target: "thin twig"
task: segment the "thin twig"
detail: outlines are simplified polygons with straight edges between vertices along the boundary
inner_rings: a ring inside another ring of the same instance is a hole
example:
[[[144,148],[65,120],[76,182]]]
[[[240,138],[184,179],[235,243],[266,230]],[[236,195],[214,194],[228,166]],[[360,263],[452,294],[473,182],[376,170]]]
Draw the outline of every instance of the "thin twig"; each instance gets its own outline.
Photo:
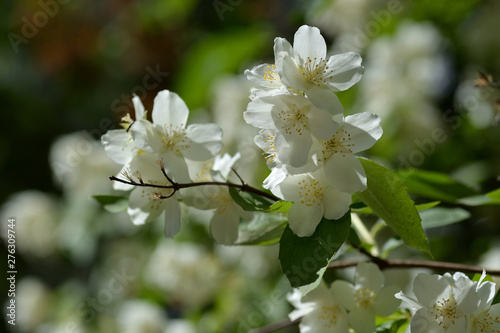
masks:
[[[281,199],[269,193],[260,190],[246,184],[236,184],[229,182],[207,181],[202,182],[184,183],[180,183],[172,182],[172,185],[165,185],[151,184],[143,182],[139,183],[134,181],[129,181],[112,176],[108,178],[113,181],[117,181],[126,184],[134,186],[155,188],[164,189],[171,189],[175,192],[181,189],[186,188],[201,186],[224,186],[237,188],[245,192],[250,192],[269,199],[273,201],[281,201]]]

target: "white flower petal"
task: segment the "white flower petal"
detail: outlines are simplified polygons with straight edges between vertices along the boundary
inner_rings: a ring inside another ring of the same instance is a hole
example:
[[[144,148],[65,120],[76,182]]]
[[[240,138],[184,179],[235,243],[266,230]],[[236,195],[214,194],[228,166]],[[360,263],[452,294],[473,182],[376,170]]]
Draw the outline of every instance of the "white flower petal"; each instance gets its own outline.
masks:
[[[159,152],[162,146],[161,137],[158,135],[154,126],[152,123],[146,120],[138,120],[133,123],[130,128],[130,132],[133,138],[135,145],[144,151],[153,153],[155,152]]]
[[[282,58],[285,55],[293,56],[293,49],[291,44],[285,39],[280,37],[276,37],[274,41],[274,46],[273,48],[275,56],[275,63],[278,63]]]
[[[249,124],[255,127],[263,129],[275,129],[274,122],[271,115],[271,111],[274,104],[268,103],[261,98],[256,98],[248,104],[247,110],[243,114],[244,120]]]
[[[361,308],[357,308],[350,312],[347,316],[348,321],[351,326],[356,330],[356,333],[373,333],[376,327],[375,322],[375,315],[371,312]]]
[[[332,74],[325,83],[328,87],[334,91],[342,91],[346,90],[358,82],[361,78],[364,72],[364,68],[361,65],[362,58],[358,53],[352,52],[348,52],[346,53],[338,54],[330,57],[326,65],[332,70]]]
[[[280,144],[276,143],[276,148],[278,152],[278,158],[282,163],[291,165],[292,167],[299,168],[303,166],[308,162],[309,154],[312,144],[312,136],[308,133],[303,133],[305,134],[300,136],[291,134],[282,135],[285,139],[286,144]]]
[[[185,128],[189,114],[189,111],[185,103],[177,94],[167,90],[163,90],[158,93],[154,100],[154,104],[152,114],[153,123],[162,126],[170,126],[174,129],[181,129]]]
[[[152,220],[159,216],[164,210],[165,205],[166,201],[160,201],[164,199],[151,199],[150,196],[152,190],[138,187],[131,192],[129,199],[129,204],[127,212],[131,219],[134,224],[139,225],[143,224]]]
[[[311,236],[314,232],[317,226],[321,220],[323,216],[323,206],[319,204],[311,206],[307,206],[299,202],[292,204],[288,212],[288,219],[289,225],[291,229],[297,236],[302,237]]]
[[[315,106],[321,109],[328,110],[332,115],[343,114],[344,110],[343,106],[337,96],[329,89],[322,87],[314,85],[307,87],[305,94],[311,101]]]
[[[430,308],[435,304],[436,299],[448,296],[451,288],[449,281],[441,276],[437,275],[430,275],[423,273],[419,273],[415,279],[413,285],[413,291],[419,303],[425,307]]]
[[[349,209],[351,202],[351,194],[345,192],[341,192],[333,188],[328,188],[323,192],[324,216],[325,218],[331,220],[336,220],[340,218],[346,214]]]
[[[317,138],[325,141],[330,139],[336,132],[339,125],[338,123],[334,121],[331,115],[328,111],[311,106],[311,108],[308,114],[308,121],[310,130],[313,135]]]
[[[163,160],[166,172],[170,178],[177,182],[181,183],[190,181],[189,172],[186,160],[180,155],[170,151],[168,151],[163,153],[159,154],[159,158]]]
[[[380,125],[381,118],[376,115],[366,112],[351,115],[346,117],[343,125],[342,126],[345,131],[350,134],[350,144],[352,145],[351,149],[354,154],[371,148],[382,135],[383,131]]]
[[[108,156],[116,162],[123,165],[129,162],[138,150],[139,150],[133,142],[131,134],[122,129],[115,130],[110,130],[105,134],[101,137],[101,141]]]
[[[213,157],[219,153],[222,147],[222,130],[217,124],[195,124],[187,126],[186,130],[186,136],[191,140],[190,147],[182,152],[186,158],[197,161],[204,161]]]
[[[231,245],[235,243],[238,238],[238,229],[239,221],[240,217],[234,209],[227,209],[223,211],[216,210],[211,220],[210,225],[210,231],[211,235],[217,243],[227,245]]]
[[[360,192],[366,190],[367,182],[366,174],[360,161],[352,154],[335,153],[325,163],[324,168],[325,176],[332,185],[340,191],[350,193]]]
[[[326,43],[320,32],[319,28],[303,25],[297,31],[294,36],[293,49],[296,55],[298,55],[303,62],[307,61],[307,59],[326,59],[326,49],[327,51]]]
[[[283,85],[274,65],[268,64],[263,64],[256,66],[250,70],[245,70],[244,73],[249,81],[253,82],[259,86],[264,88],[271,89],[279,89]]]
[[[395,295],[399,290],[398,286],[393,285],[385,287],[377,293],[377,298],[373,305],[374,310],[375,308],[375,313],[379,316],[385,317],[389,316],[395,312],[401,303],[401,300],[396,298]]]
[[[139,97],[134,95],[134,96],[132,99],[135,111],[135,119],[137,120],[141,119],[145,119],[146,114],[145,109]]]
[[[296,90],[305,91],[310,88],[314,84],[306,80],[300,71],[295,61],[292,57],[288,55],[284,55],[279,63],[276,64],[276,68],[281,78],[281,81],[287,86]]]
[[[334,296],[343,307],[350,311],[356,308],[356,304],[354,296],[355,290],[353,285],[343,280],[337,280],[332,283],[330,289]]]
[[[356,276],[355,281],[356,285],[360,285],[363,288],[369,289],[377,293],[382,288],[385,279],[382,273],[376,264],[369,262],[362,262],[357,265]],[[393,294],[397,292],[396,290]]]
[[[180,229],[181,223],[181,217],[180,219],[181,211],[180,206],[175,196],[167,199],[161,199],[165,201],[165,223],[164,232],[166,237],[172,237],[177,234]]]

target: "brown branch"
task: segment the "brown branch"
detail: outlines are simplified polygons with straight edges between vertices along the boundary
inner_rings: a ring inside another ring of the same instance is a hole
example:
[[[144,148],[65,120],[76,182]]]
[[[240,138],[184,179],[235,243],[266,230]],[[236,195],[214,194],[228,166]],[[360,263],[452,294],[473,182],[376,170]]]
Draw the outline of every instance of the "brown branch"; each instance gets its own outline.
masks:
[[[229,182],[207,181],[202,182],[184,183],[177,183],[172,181],[170,185],[163,185],[151,184],[143,182],[137,182],[130,180],[125,180],[112,176],[108,178],[113,181],[117,181],[126,184],[134,186],[155,188],[164,189],[171,189],[175,192],[181,189],[186,188],[201,186],[224,186],[237,188],[242,191],[252,193],[269,199],[273,201],[281,201],[281,199],[269,193],[260,190],[244,183],[242,184],[236,184]]]
[[[485,270],[488,275],[500,276],[500,270],[488,269],[482,267],[455,263],[435,261],[405,259],[383,259],[377,258],[380,260],[376,262],[380,269],[409,268],[426,268],[438,271],[459,271],[465,273],[482,273],[483,269]],[[356,266],[361,261],[338,261],[330,263],[327,270],[334,269],[338,269]],[[380,266],[379,262],[385,263]]]

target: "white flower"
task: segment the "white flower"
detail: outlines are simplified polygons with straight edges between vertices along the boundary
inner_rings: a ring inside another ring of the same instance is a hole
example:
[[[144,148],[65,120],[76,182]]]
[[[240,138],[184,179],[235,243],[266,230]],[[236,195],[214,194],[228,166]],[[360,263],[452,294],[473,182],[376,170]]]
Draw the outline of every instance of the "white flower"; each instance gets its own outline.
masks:
[[[122,125],[124,129],[109,130],[108,132],[101,137],[101,141],[108,156],[117,163],[123,166],[119,174],[128,169],[129,165],[133,158],[143,152],[134,142],[130,130],[130,126],[132,126],[134,122],[128,113],[126,116],[122,118]],[[147,115],[147,114],[142,103],[138,97],[134,96],[132,100],[135,110],[135,120],[145,120]],[[118,182],[113,182],[113,188],[119,190],[130,190],[132,186]]]
[[[321,139],[326,140],[330,139],[339,125],[332,117],[328,111],[315,107],[308,98],[302,96],[285,93],[287,92],[270,96],[265,96],[257,98],[250,102],[247,109],[244,113],[244,117],[247,123],[257,128],[266,129],[277,130],[276,135],[283,136],[283,140],[275,143],[279,158],[284,164],[289,164],[294,167],[300,167],[306,164],[308,159],[310,149],[313,141],[312,136]]]
[[[331,332],[348,333],[348,328],[346,312],[333,296],[332,291],[328,289],[322,282],[318,287],[302,298],[300,290],[295,289],[292,294],[288,295],[287,299],[296,309],[289,314],[289,317],[292,321],[302,317],[299,326],[301,333],[327,333]]]
[[[183,200],[190,205],[203,210],[212,209],[214,213],[210,221],[210,232],[216,243],[229,245],[234,244],[238,237],[238,228],[240,219],[249,220],[253,217],[252,213],[244,210],[232,199],[227,186],[221,186],[207,185],[205,186],[199,186],[188,188],[183,191]],[[212,168],[209,172],[200,172],[206,177],[198,181],[214,181],[225,182],[231,172],[231,168],[241,155],[237,154],[233,157],[225,153],[222,157],[217,156],[214,161]]]
[[[168,238],[174,235],[180,230],[180,207],[178,201],[178,193],[173,194],[173,189],[165,189],[150,187],[144,187],[136,186],[130,195],[127,212],[131,218],[134,224],[139,225],[152,220],[158,217],[165,211],[164,217],[165,221],[165,234]],[[136,181],[143,181],[144,183],[158,185],[171,185],[171,183],[166,179],[157,163],[157,157],[153,154],[144,154],[138,156],[131,161],[129,169],[126,175]]]
[[[185,159],[200,161],[208,160],[217,154],[222,146],[222,132],[219,126],[215,124],[193,124],[186,127],[189,111],[183,100],[175,93],[165,90],[158,93],[155,99],[152,114],[153,123],[146,120],[138,120],[131,127],[132,136],[136,145],[146,152],[157,153],[159,158],[164,159],[165,167],[171,178],[179,182],[189,181],[188,167]]]
[[[477,283],[472,281],[463,273],[457,272],[452,276],[448,273],[442,275],[430,275],[422,273],[415,278],[413,286],[413,290],[415,298],[406,296],[401,291],[394,296],[401,299],[411,308],[416,310],[411,319],[410,325],[412,333],[421,333],[456,332],[465,333],[467,324],[467,316],[475,313],[482,303],[480,296],[484,297],[485,294],[482,290],[479,294],[476,289]],[[483,320],[479,319],[478,323]]]
[[[288,220],[291,230],[300,237],[311,236],[314,232],[317,226],[323,217],[332,220],[341,218],[349,209],[351,201],[351,194],[339,191],[326,180],[321,169],[313,173],[310,173],[288,176],[271,191],[276,195],[288,201],[294,201],[288,212]]]
[[[349,311],[348,317],[348,321],[351,326],[356,329],[356,333],[370,333],[375,331],[375,317],[378,316],[386,317],[392,314],[402,302],[393,296],[400,289],[396,286],[384,286],[384,277],[377,265],[367,262],[363,262],[358,264],[355,276],[355,285],[342,280],[337,280],[332,283],[331,289],[333,294],[341,305]]]
[[[484,281],[486,274],[484,271],[479,281],[477,282],[476,291],[479,297],[479,301],[478,308],[469,316],[467,332],[476,333],[496,333],[500,332],[500,304],[491,305],[492,302],[495,296],[495,286],[494,282]]]
[[[160,333],[164,332],[164,329],[167,324],[167,319],[162,308],[156,304],[149,301],[139,300],[128,300],[123,303],[118,310],[117,321],[120,331],[124,333],[133,333],[137,332],[152,333]]]
[[[324,168],[326,178],[338,189],[344,192],[353,193],[365,190],[367,185],[366,175],[360,161],[356,158],[354,154],[368,149],[373,146],[383,133],[378,116],[365,112],[347,116],[334,135],[325,140],[317,140],[311,150],[312,160],[319,166]]]
[[[289,51],[284,51],[280,53],[282,60],[276,63],[276,71],[284,84],[288,87],[300,91],[304,91],[306,96],[318,107],[329,110],[333,113],[343,113],[343,108],[334,92],[343,91],[351,87],[360,80],[364,70],[361,64],[361,58],[359,54],[353,52],[349,52],[335,55],[327,58],[327,49],[325,41],[318,28],[308,26],[304,25],[299,28],[294,37],[293,48],[293,54]]]

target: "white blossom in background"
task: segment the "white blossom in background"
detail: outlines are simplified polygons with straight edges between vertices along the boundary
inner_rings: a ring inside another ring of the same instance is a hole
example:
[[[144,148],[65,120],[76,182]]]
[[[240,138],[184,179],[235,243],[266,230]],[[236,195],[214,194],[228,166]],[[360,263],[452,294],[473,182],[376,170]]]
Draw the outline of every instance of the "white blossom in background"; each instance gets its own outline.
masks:
[[[23,311],[17,311],[15,324],[18,329],[23,332],[30,332],[34,331],[50,318],[50,311],[54,304],[50,289],[41,281],[34,277],[27,277],[16,282],[16,295],[15,299],[16,308]]]
[[[156,289],[173,303],[178,303],[190,308],[200,308],[206,305],[214,298],[220,287],[220,283],[224,273],[218,260],[212,255],[207,252],[205,248],[197,244],[184,242],[182,243],[166,239],[162,239],[158,244],[147,262],[144,272],[144,283],[149,287]]]
[[[373,263],[367,262],[362,262],[357,265],[354,284],[341,280],[337,280],[333,282],[330,289],[334,296],[343,307],[349,312],[347,316],[349,324],[355,329],[357,333],[372,333],[375,329],[375,316],[387,317],[394,313],[400,304],[402,302],[393,295],[400,290],[398,286],[384,286],[384,277],[378,266]]]
[[[312,235],[323,217],[327,219],[335,220],[341,218],[349,209],[351,201],[351,193],[341,192],[329,183],[324,175],[322,170],[315,171],[317,172],[289,176],[273,189],[271,191],[276,195],[287,201],[294,201],[288,212],[288,222],[291,229],[295,234],[301,237]]]
[[[8,236],[8,218],[15,218],[14,228],[16,239],[16,248],[18,252],[27,257],[42,258],[46,258],[56,253],[58,249],[57,234],[60,227],[60,217],[59,206],[56,199],[45,193],[35,190],[29,190],[14,194],[4,203],[0,209],[0,213],[3,223],[1,223],[1,234],[4,244],[7,244]]]
[[[64,135],[56,139],[51,146],[49,156],[49,161],[56,184],[60,185],[68,197],[72,197],[76,200],[81,200],[95,194],[111,193],[112,187],[111,182],[103,181],[109,179],[109,176],[115,174],[120,170],[120,166],[109,159],[101,143],[82,131]]]
[[[188,166],[186,160],[203,161],[213,157],[222,149],[222,132],[219,126],[215,124],[195,124],[187,125],[189,111],[183,100],[176,94],[167,90],[159,92],[155,99],[152,114],[152,123],[147,120],[137,120],[130,128],[134,142],[141,149],[149,153],[155,154],[164,161],[166,170],[171,178],[178,182],[189,182]]]
[[[296,289],[292,293],[287,296],[287,300],[296,308],[288,315],[291,321],[301,318],[299,326],[301,333],[327,333],[331,332],[342,333],[349,333],[347,318],[347,313],[340,303],[335,299],[330,288],[329,290],[322,282],[318,287],[310,292],[306,295],[302,296],[300,291]]]
[[[119,308],[116,318],[119,329],[119,332],[128,333],[135,333],[139,332],[144,333],[163,333],[168,321],[165,315],[165,311],[161,307],[154,303],[143,300],[130,300],[122,303]]]
[[[407,134],[417,135],[421,131],[428,132],[436,127],[441,118],[435,101],[449,87],[451,74],[450,64],[443,52],[444,41],[437,28],[430,22],[417,23],[406,21],[399,25],[394,35],[384,35],[373,40],[366,52],[365,63],[367,69],[359,86],[360,97],[359,109],[377,114],[384,119],[395,117],[400,123],[400,128]]]
[[[415,333],[464,332],[493,332],[500,327],[500,317],[496,316],[500,309],[496,306],[490,307],[495,291],[495,283],[484,281],[485,273],[478,282],[474,282],[460,271],[452,275],[448,273],[441,275],[429,275],[421,272],[415,279],[413,285],[414,296],[408,296],[401,292],[397,293],[396,297],[403,300],[403,305],[409,308],[414,312],[410,322],[411,331]]]

